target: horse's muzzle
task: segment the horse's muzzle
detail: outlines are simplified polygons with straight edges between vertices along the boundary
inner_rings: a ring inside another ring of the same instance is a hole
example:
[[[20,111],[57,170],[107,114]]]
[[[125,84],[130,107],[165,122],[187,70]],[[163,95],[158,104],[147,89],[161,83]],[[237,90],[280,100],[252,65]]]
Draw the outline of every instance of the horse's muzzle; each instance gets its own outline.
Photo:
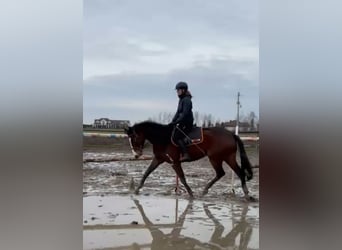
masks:
[[[140,151],[134,151],[133,149],[133,154],[135,159],[138,159],[141,155],[142,157],[143,152],[142,154],[142,151],[138,150]]]

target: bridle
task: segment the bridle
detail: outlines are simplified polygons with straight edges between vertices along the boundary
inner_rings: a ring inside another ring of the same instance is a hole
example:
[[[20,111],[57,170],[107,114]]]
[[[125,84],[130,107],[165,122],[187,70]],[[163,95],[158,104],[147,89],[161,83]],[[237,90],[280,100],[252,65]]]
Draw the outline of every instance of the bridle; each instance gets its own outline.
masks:
[[[132,152],[135,155],[139,155],[139,153],[137,153],[133,146],[132,141],[132,140],[131,136],[127,137],[129,138],[129,141]],[[134,144],[136,141],[136,139],[138,136],[135,130],[133,128],[133,132]],[[141,153],[142,151],[144,146],[143,144],[136,149],[139,150]]]

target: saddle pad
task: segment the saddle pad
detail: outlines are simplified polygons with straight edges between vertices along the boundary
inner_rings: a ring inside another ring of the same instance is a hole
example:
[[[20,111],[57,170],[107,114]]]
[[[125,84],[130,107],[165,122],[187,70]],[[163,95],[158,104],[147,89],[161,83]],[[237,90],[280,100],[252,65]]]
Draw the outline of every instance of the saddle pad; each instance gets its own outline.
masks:
[[[203,142],[203,132],[202,127],[194,127],[186,136],[190,138],[184,138],[184,142],[185,141],[187,146],[192,146],[190,145],[198,144]],[[173,144],[178,147],[177,143],[173,141],[173,135],[171,138],[172,145]],[[191,138],[191,142],[190,140]]]

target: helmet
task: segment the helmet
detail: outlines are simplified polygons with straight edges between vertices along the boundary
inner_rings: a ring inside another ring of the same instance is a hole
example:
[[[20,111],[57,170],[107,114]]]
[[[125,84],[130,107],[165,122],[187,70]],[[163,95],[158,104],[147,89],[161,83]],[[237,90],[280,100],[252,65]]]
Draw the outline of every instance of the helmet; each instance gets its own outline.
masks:
[[[176,90],[181,89],[183,89],[187,90],[188,88],[188,86],[186,82],[178,82],[175,88]]]

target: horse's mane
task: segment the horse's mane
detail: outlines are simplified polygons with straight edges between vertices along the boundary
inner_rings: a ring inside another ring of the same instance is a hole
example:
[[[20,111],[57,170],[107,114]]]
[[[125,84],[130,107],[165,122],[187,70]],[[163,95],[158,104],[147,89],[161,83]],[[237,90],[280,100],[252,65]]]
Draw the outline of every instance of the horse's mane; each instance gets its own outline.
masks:
[[[153,121],[148,120],[138,123],[134,124],[134,126],[132,126],[136,129],[141,128],[151,128],[149,127],[157,128],[168,127],[168,125],[161,124]]]
[[[151,121],[144,121],[134,125],[133,128],[137,133],[144,133],[145,136],[147,140],[149,140],[152,144],[156,144],[165,145],[169,144],[171,139],[172,127],[170,126]]]

